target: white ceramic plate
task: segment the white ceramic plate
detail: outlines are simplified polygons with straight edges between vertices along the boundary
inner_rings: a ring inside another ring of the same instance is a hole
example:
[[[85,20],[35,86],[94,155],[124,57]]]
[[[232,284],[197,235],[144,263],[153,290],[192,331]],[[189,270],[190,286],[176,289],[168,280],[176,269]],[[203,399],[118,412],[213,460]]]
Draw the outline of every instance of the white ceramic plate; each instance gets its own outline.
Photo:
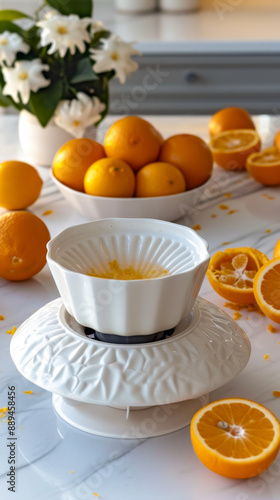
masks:
[[[201,199],[211,180],[211,178],[204,184],[197,188],[174,195],[156,197],[138,198],[124,198],[102,197],[94,196],[74,190],[66,186],[56,179],[50,170],[51,178],[67,201],[81,214],[90,220],[106,218],[149,218],[169,221],[173,221],[185,216],[193,209]]]

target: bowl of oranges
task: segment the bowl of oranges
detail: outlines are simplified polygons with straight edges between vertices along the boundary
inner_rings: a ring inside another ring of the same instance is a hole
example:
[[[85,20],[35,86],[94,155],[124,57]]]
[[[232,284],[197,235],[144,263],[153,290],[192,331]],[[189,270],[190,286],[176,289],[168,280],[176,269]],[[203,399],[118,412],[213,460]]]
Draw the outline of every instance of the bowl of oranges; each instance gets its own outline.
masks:
[[[123,218],[150,218],[173,221],[186,215],[202,196],[211,177],[213,162],[212,155],[209,147],[200,137],[189,134],[174,135],[165,140],[152,124],[138,116],[129,116],[117,120],[107,131],[103,144],[87,138],[74,139],[66,143],[56,154],[53,161],[51,176],[61,193],[72,206],[89,220],[114,217]]]

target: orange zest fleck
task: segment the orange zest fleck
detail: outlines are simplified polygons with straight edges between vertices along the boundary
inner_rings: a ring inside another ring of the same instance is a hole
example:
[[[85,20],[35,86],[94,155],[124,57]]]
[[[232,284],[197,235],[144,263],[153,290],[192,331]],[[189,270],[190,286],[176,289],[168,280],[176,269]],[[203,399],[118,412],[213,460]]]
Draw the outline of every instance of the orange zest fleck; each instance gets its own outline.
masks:
[[[264,316],[264,313],[260,310],[258,305],[256,304],[250,304],[246,306],[244,305],[228,302],[227,301],[224,305],[224,307],[226,307],[230,309],[235,311],[239,311],[242,309],[244,309],[248,311],[249,312],[254,312],[262,316]],[[244,318],[247,319],[249,318]]]
[[[277,331],[277,329],[270,324],[268,324],[267,329],[268,331],[272,333],[276,333]]]
[[[267,233],[271,233],[271,229],[267,229],[266,232]]]
[[[7,416],[8,408],[9,407],[4,407],[0,409],[0,418],[3,418]]]
[[[276,198],[273,196],[271,196],[266,193],[264,193],[261,195],[269,200],[273,200]]]
[[[211,214],[212,219],[213,218],[216,218],[218,216],[215,214]]]
[[[273,391],[274,398],[275,397],[277,398],[280,397],[280,391]]]
[[[15,331],[16,333],[17,328],[15,326],[11,329],[13,330],[7,330],[6,333],[12,335],[14,335]]]
[[[224,197],[228,198],[232,196],[232,194],[230,193],[226,193],[225,192]]]
[[[33,393],[33,391],[31,390],[27,391],[21,391],[25,394],[27,394],[32,395]]]
[[[237,210],[229,210],[228,212],[228,216],[229,215],[233,214],[239,211]]]
[[[241,315],[237,310],[235,313],[234,311],[233,319],[236,320],[240,319],[242,317],[242,313]]]
[[[221,243],[223,244],[221,245],[227,246],[225,245],[230,245],[231,243],[231,241],[226,241]]]
[[[75,472],[72,470],[70,470],[69,473],[72,474]]]
[[[269,355],[267,353],[264,355],[264,359],[265,361],[269,359]]]
[[[0,320],[4,320],[6,318],[2,315],[0,315]]]
[[[201,225],[199,224],[195,224],[197,225],[194,225],[192,229],[195,230],[200,230],[201,229]]]
[[[219,207],[219,208],[223,210],[227,210],[230,208],[228,206],[224,204],[220,204]]]
[[[46,216],[53,214],[53,210],[47,210],[41,215]]]

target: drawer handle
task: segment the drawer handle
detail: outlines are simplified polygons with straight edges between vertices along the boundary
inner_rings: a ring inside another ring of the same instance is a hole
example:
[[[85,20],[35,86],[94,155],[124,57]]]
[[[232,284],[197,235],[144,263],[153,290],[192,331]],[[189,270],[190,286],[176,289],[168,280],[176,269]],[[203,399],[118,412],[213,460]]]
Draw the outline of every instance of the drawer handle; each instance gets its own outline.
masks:
[[[199,78],[197,73],[193,72],[189,72],[189,74],[188,72],[185,78],[187,83],[195,83]]]

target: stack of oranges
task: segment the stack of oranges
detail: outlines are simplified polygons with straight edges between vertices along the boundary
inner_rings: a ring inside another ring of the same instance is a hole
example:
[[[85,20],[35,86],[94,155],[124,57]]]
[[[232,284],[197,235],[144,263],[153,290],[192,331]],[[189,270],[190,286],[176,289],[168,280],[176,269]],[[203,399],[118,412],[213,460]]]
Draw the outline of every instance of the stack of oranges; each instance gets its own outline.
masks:
[[[129,116],[118,120],[109,128],[105,136],[104,146],[90,139],[74,139],[65,144],[56,154],[52,166],[54,176],[61,182],[71,188],[94,196],[117,197],[150,197],[177,194],[204,184],[211,176],[213,161],[210,149],[202,139],[190,134],[182,134],[173,136],[164,141],[160,133],[148,121],[136,116]]]
[[[273,146],[261,151],[261,139],[256,131],[252,118],[246,110],[236,107],[229,107],[221,110],[214,114],[209,123],[210,147],[215,162],[222,167],[228,170],[247,170],[254,179],[264,185],[280,185],[280,131],[278,131],[275,137]]]

